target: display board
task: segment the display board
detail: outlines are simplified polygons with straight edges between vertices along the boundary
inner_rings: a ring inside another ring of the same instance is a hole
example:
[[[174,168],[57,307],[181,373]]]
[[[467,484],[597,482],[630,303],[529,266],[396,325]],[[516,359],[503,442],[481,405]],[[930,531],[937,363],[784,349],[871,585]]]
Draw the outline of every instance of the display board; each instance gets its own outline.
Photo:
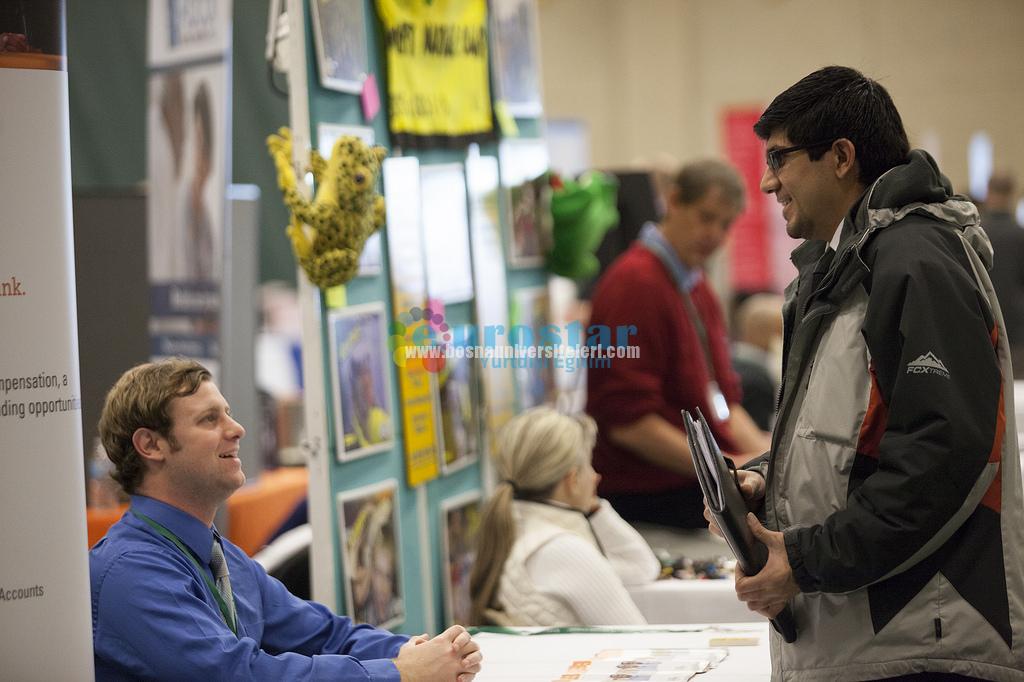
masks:
[[[509,301],[516,291],[546,285],[539,258],[516,259],[517,270],[510,277],[504,245],[511,243],[509,187],[546,172],[537,119],[517,121],[532,154],[524,163],[511,159],[517,177],[501,182],[497,143],[426,150],[405,149],[398,156],[388,129],[390,97],[378,2],[363,1],[367,59],[360,89],[324,80],[326,40],[318,46],[313,22],[324,22],[323,8],[344,3],[320,2],[314,17],[308,2],[289,0],[288,11],[304,10],[305,49],[292,48],[291,97],[303,99],[290,103],[295,139],[326,152],[330,141],[343,132],[373,140],[393,153],[384,163],[380,186],[388,212],[375,267],[365,268],[341,290],[304,301],[320,333],[313,333],[307,370],[322,372],[305,383],[324,387],[324,424],[312,424],[329,436],[316,450],[310,481],[311,515],[319,548],[330,548],[331,576],[318,587],[316,555],[312,596],[361,621],[381,623],[404,633],[436,632],[465,613],[465,575],[470,530],[491,484],[487,457],[496,431],[516,412],[516,380],[511,367],[495,369],[453,355],[456,345],[486,345],[484,329],[509,326]],[[366,82],[380,84],[382,112],[369,105]],[[384,568],[375,587],[365,576],[376,560]],[[382,322],[386,330],[383,345],[375,337]]]

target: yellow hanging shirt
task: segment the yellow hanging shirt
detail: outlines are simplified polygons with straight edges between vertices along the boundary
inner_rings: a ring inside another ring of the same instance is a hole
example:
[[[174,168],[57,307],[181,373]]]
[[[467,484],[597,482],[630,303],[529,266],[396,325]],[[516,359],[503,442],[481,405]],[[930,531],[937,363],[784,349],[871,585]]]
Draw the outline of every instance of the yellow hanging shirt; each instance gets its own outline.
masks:
[[[493,123],[489,86],[486,0],[377,0],[378,12],[383,25],[387,60],[390,127],[394,145],[413,147],[440,146],[452,147],[492,138]]]

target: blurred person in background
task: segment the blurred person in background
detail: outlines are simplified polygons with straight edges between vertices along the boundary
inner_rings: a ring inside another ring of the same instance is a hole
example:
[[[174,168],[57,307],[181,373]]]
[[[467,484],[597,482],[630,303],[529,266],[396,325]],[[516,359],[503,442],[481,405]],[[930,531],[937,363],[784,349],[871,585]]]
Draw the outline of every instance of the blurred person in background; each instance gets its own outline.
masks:
[[[637,240],[609,268],[594,287],[590,324],[612,329],[632,328],[628,343],[638,349],[640,357],[611,359],[606,366],[588,367],[587,410],[600,428],[593,464],[602,477],[599,491],[628,522],[649,522],[683,528],[704,528],[702,495],[694,471],[680,410],[701,409],[723,451],[760,456],[768,447],[768,438],[741,405],[740,381],[732,367],[722,308],[703,271],[707,260],[721,247],[734,220],[741,214],[745,203],[743,183],[733,166],[711,159],[686,164],[675,175],[660,224],[646,223]]]
[[[1014,176],[1007,172],[1000,172],[992,175],[988,184],[988,194],[985,202],[982,224],[992,244],[993,252],[993,264],[990,275],[1003,315],[1012,356],[1015,378],[1024,379],[1024,230],[1015,218],[1017,189]]]
[[[774,421],[775,405],[781,379],[781,363],[783,328],[782,316],[783,296],[771,293],[756,293],[746,297],[735,307],[732,352],[732,364],[740,377],[743,396],[740,402],[760,429],[770,431]]]
[[[555,626],[586,625],[642,624],[646,622],[625,587],[653,582],[660,574],[660,563],[642,537],[595,493],[600,478],[590,464],[596,426],[588,416],[571,417],[546,407],[537,407],[516,416],[500,432],[495,464],[501,480],[484,511],[479,531],[476,559],[470,579],[473,622],[479,624]]]

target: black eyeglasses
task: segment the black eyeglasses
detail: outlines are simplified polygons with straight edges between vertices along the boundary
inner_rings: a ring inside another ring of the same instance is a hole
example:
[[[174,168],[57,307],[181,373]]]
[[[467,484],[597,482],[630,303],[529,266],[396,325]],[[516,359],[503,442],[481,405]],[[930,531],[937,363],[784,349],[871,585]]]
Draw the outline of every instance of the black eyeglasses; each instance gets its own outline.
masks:
[[[785,155],[789,154],[796,151],[807,150],[829,146],[835,141],[829,140],[806,144],[774,149],[767,152],[766,157],[766,163],[773,173],[777,173],[783,165]]]

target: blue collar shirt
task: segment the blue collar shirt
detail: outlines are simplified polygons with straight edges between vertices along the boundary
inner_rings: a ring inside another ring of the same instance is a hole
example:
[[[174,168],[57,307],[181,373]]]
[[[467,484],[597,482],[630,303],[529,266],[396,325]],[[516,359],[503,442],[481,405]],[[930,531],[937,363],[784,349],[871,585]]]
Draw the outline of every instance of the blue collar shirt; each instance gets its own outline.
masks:
[[[673,247],[667,240],[657,225],[652,222],[646,222],[639,235],[639,240],[645,247],[659,258],[669,272],[680,291],[689,294],[703,278],[703,272],[698,268],[691,268],[684,264]]]
[[[366,625],[354,625],[350,619],[334,615],[326,606],[298,599],[232,542],[223,541],[237,613],[238,635],[229,629],[208,586],[196,566],[176,546],[131,512],[137,511],[159,523],[180,539],[212,579],[209,566],[215,529],[175,507],[138,494],[131,499],[131,508],[89,553],[96,680],[158,679],[163,680],[328,680],[380,682],[398,682],[400,676],[392,660],[408,638]]]

